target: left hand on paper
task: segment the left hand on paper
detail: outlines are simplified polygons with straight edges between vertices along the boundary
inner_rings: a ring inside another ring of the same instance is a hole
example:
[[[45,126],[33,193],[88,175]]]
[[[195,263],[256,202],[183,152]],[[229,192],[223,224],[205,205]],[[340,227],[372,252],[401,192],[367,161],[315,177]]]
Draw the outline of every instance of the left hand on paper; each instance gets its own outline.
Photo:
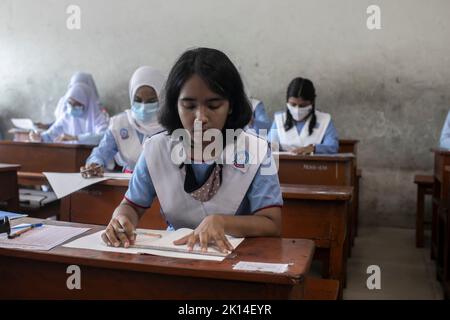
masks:
[[[55,141],[56,142],[73,141],[75,141],[79,139],[75,136],[70,135],[66,134],[62,134],[56,138]]]
[[[314,144],[313,146],[312,144],[305,147],[302,147],[296,148],[293,150],[291,151],[293,152],[300,155],[305,155],[312,154],[315,150]]]
[[[174,242],[175,245],[182,245],[187,244],[189,250],[193,250],[194,245],[199,242],[202,252],[206,252],[209,245],[213,245],[217,248],[222,252],[227,253],[235,250],[226,237],[223,218],[219,215],[210,215],[205,217],[198,227],[194,231],[193,233],[175,241]]]

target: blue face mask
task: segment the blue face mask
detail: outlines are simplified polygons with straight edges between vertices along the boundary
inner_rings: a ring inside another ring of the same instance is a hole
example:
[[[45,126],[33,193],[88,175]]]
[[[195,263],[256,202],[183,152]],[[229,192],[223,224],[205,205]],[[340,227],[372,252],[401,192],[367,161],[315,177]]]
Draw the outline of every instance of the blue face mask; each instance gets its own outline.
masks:
[[[72,116],[78,118],[78,117],[82,117],[84,113],[84,107],[82,106],[73,106],[69,103],[67,103],[68,113]]]
[[[133,114],[134,118],[145,123],[145,122],[149,122],[153,120],[155,117],[157,113],[159,105],[158,102],[149,103],[145,103],[133,102],[133,104],[131,110]]]

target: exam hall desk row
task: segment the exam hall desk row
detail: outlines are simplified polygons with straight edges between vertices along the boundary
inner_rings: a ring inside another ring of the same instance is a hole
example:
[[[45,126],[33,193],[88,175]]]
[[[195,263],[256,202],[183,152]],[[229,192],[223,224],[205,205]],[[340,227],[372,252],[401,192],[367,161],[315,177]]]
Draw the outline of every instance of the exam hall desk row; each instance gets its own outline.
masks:
[[[51,172],[79,172],[80,167],[84,165],[86,160],[89,156],[94,146],[69,143],[44,143],[26,142],[4,141],[0,141],[0,163],[13,163],[21,165],[21,171],[34,173]]]
[[[359,193],[355,190],[359,187],[356,183],[357,179],[357,171],[355,165],[356,160],[354,154],[312,155],[294,155],[274,152],[274,157],[278,156],[279,166],[278,176],[281,184],[327,185],[332,186],[349,186],[353,187],[353,193]],[[348,218],[347,230],[349,243],[352,244],[356,233],[357,215],[357,211],[358,207],[353,198],[350,202]],[[351,252],[351,244],[348,247],[348,256]]]
[[[348,215],[352,194],[352,187],[343,186],[281,185],[284,204],[282,208],[282,236],[290,238],[302,238],[314,240],[317,248],[317,258],[324,262],[323,274],[324,278],[334,279],[339,281],[341,291],[345,280],[348,240],[347,233]],[[66,221],[104,225],[108,224],[115,209],[122,200],[128,186],[128,180],[107,180],[75,192],[61,200],[60,219]],[[139,223],[139,227],[143,228],[158,229],[166,228],[167,224],[161,215],[159,202],[156,198],[151,207],[146,211]]]
[[[2,286],[9,290],[0,290],[0,299],[237,299],[304,299],[305,276],[309,270],[314,250],[314,242],[310,240],[273,238],[248,238],[243,241],[236,250],[221,262],[171,258],[148,255],[128,254],[69,248],[58,246],[48,251],[29,251],[0,248],[0,273],[2,277]],[[266,272],[233,270],[233,266],[240,261],[290,264],[287,272],[279,274]],[[81,275],[81,290],[67,288],[68,277],[67,268],[72,265],[79,266]],[[100,226],[54,221],[44,221],[49,224],[92,228],[83,236],[105,229]],[[19,220],[13,223],[36,222],[41,220],[28,218]]]

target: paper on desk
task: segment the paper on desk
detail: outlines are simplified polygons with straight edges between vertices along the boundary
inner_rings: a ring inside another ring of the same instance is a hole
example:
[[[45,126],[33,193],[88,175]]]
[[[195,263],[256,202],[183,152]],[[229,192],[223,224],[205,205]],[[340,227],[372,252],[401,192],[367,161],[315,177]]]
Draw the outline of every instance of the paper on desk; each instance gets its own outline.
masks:
[[[110,247],[105,244],[101,238],[102,231],[77,239],[69,243],[63,245],[64,247],[102,251],[122,253],[139,254],[146,254],[166,257],[190,259],[201,260],[218,261],[222,261],[226,258],[223,256],[215,256],[178,252],[136,248]],[[144,230],[154,233],[158,233],[162,235],[166,235],[170,231],[160,230]],[[137,235],[137,243],[139,243],[139,239],[140,235]]]
[[[20,129],[31,130],[35,130],[36,129],[34,124],[32,120],[27,118],[12,118],[11,120],[15,127],[19,128]]]
[[[250,262],[244,261],[240,261],[232,268],[235,270],[256,271],[266,272],[277,273],[283,273],[288,271],[288,268],[289,264],[271,263]]]
[[[43,226],[35,228],[22,234],[18,237],[13,239],[8,239],[6,234],[0,234],[0,247],[5,248],[15,249],[32,250],[47,251],[89,230],[89,228],[68,227],[64,226],[44,225]]]
[[[72,193],[99,182],[111,179],[119,179],[117,180],[128,179],[128,181],[131,177],[131,174],[127,173],[105,173],[104,177],[98,178],[91,178],[87,179],[82,177],[80,173],[63,173],[47,172],[43,172],[49,182],[55,193],[58,199],[66,196]]]

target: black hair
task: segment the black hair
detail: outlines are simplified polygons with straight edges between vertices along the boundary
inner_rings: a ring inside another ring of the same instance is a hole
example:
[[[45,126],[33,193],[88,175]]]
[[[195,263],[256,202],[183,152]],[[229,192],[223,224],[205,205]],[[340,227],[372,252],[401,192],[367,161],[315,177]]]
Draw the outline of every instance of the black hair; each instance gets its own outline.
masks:
[[[311,135],[316,125],[317,121],[315,111],[315,102],[316,94],[314,86],[311,80],[305,78],[297,77],[292,80],[289,85],[287,90],[286,99],[287,102],[290,97],[300,98],[300,97],[304,100],[312,101],[312,109],[310,113],[305,117],[305,120],[311,117],[308,130],[310,135]],[[294,126],[293,118],[287,107],[286,107],[286,119],[284,125],[286,131],[290,130]]]
[[[218,50],[209,48],[197,48],[185,51],[178,59],[170,71],[162,96],[162,103],[159,114],[159,122],[170,134],[177,129],[183,128],[178,112],[178,100],[180,92],[183,86],[190,77],[195,74],[199,76],[208,86],[212,91],[222,96],[229,101],[231,113],[229,114],[223,129],[242,129],[250,122],[252,115],[252,110],[251,105],[245,92],[243,82],[237,69],[226,55],[222,52]]]

